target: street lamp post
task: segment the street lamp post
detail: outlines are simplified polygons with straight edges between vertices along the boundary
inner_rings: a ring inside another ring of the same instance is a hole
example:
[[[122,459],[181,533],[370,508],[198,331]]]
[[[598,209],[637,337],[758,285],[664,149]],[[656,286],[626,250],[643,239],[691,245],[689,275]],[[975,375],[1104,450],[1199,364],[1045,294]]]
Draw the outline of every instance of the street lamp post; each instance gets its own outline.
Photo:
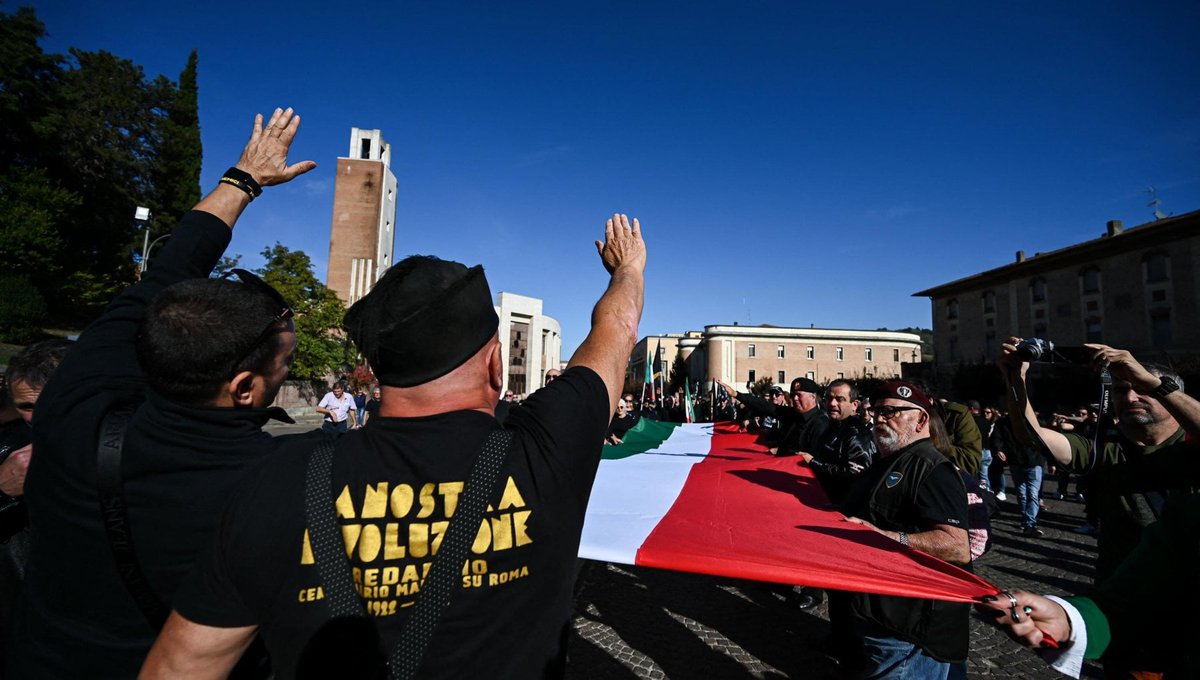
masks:
[[[153,247],[160,241],[170,237],[172,233],[168,233],[159,236],[148,244],[144,252],[141,264],[141,272],[144,273],[148,265],[149,254]]]
[[[150,231],[149,226],[149,222],[151,215],[149,208],[138,206],[135,210],[135,220],[141,224],[144,231],[144,240],[141,261],[139,264],[139,276],[146,271],[146,262],[149,251],[149,237]]]

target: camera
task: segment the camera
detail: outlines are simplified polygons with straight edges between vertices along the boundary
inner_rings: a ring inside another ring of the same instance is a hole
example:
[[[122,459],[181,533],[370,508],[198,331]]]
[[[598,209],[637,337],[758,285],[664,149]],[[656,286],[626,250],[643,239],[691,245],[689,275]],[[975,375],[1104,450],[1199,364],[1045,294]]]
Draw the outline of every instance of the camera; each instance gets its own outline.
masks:
[[[1044,363],[1054,363],[1089,364],[1096,352],[1086,347],[1078,346],[1056,346],[1053,341],[1039,338],[1031,338],[1021,341],[1016,348],[1015,355],[1025,361]]]

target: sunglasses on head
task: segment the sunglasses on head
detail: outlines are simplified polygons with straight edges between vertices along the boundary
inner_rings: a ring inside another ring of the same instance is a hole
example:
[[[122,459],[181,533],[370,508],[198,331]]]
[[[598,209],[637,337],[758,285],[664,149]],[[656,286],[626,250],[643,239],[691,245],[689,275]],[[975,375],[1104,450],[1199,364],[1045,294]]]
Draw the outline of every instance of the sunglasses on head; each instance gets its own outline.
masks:
[[[240,282],[264,294],[272,300],[279,308],[279,313],[270,320],[254,341],[238,358],[233,364],[231,371],[231,376],[236,374],[238,366],[270,336],[276,331],[276,325],[280,322],[294,318],[294,312],[280,293],[253,273],[243,269],[235,268],[223,274],[220,279],[227,279],[235,275]]]

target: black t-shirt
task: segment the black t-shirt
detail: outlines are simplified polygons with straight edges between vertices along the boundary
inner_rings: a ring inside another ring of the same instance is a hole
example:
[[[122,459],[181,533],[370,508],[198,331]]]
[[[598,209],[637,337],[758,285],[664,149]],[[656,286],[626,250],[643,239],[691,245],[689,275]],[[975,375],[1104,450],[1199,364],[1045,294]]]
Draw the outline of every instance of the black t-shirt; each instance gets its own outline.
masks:
[[[575,564],[585,511],[611,409],[605,385],[592,370],[576,366],[511,410],[505,427],[514,431],[513,445],[501,474],[504,489],[499,501],[489,506],[463,569],[462,580],[425,655],[418,677],[544,677],[562,674]],[[365,427],[337,440],[333,471],[338,514],[358,589],[382,632],[382,654],[390,655],[434,553],[457,506],[459,495],[488,434],[498,426],[493,416],[477,411],[459,411],[421,418],[372,417]],[[330,671],[345,673],[375,653],[372,641],[356,639],[358,650],[327,628],[314,638],[329,616],[317,568],[313,561],[304,522],[304,484],[308,447],[287,447],[254,474],[226,511],[215,545],[175,604],[179,612],[196,623],[222,627],[258,625],[281,679],[312,672],[307,660],[325,661]]]

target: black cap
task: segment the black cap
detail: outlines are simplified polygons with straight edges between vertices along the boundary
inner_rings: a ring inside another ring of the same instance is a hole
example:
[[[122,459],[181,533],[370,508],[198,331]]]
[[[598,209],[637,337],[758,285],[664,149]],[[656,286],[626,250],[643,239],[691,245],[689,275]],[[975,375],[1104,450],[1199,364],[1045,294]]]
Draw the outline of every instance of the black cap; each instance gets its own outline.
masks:
[[[452,371],[476,353],[496,334],[499,321],[482,267],[476,266],[468,269],[465,265],[428,256],[412,256],[394,265],[367,295],[354,304],[345,315],[344,328],[366,358],[380,383],[390,386],[410,387],[434,380]]]
[[[815,394],[820,394],[821,390],[820,386],[814,381],[805,377],[795,379],[792,383],[793,392],[797,390],[797,388],[802,392],[807,392]]]

